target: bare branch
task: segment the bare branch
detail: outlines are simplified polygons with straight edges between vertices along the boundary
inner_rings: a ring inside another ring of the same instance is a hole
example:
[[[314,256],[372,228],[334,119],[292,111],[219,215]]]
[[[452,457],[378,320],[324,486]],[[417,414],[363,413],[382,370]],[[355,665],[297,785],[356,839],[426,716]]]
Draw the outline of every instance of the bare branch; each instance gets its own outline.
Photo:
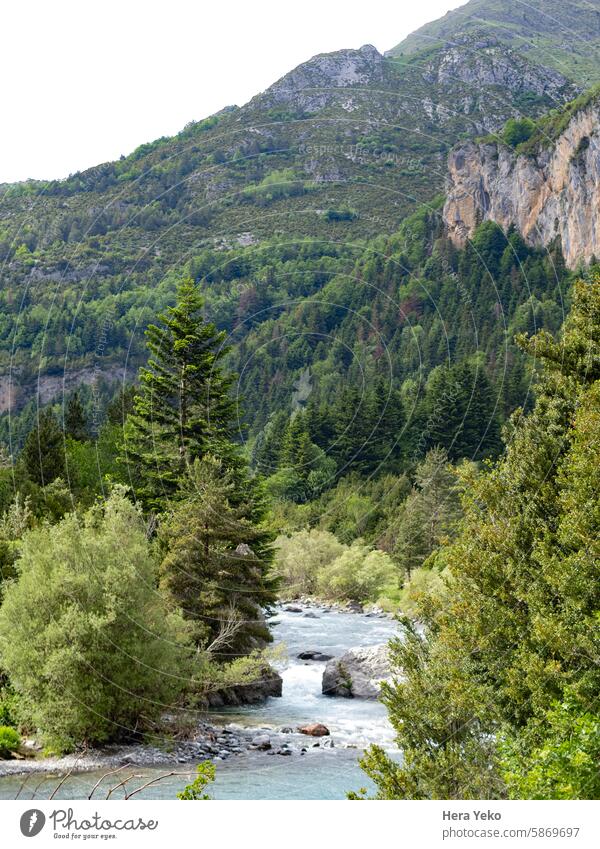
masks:
[[[142,776],[138,774],[132,773],[122,781],[110,789],[105,797],[107,801],[111,796],[113,792],[117,790],[121,787],[125,785],[126,783],[134,778],[141,778]]]
[[[211,655],[231,646],[234,637],[243,626],[244,622],[242,617],[236,608],[234,603],[230,603],[226,616],[220,622],[219,632],[212,642],[205,649],[206,654]]]
[[[130,793],[125,795],[125,800],[129,799],[133,796],[142,791],[148,787],[165,779],[174,776],[190,776],[194,773],[187,771],[189,772],[178,772],[175,771],[163,774],[147,782],[134,790]]]
[[[91,800],[95,791],[104,780],[111,775],[121,771],[129,766],[129,764],[126,764],[119,767],[104,774],[100,778],[93,787],[89,795],[88,796],[88,800]]]

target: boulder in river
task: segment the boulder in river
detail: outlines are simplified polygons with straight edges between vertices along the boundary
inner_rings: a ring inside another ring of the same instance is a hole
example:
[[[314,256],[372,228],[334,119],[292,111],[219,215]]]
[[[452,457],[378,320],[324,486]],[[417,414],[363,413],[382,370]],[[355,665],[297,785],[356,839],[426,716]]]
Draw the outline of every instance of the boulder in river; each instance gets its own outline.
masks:
[[[306,735],[316,737],[327,736],[331,735],[329,729],[324,725],[320,723],[314,723],[298,727],[298,732]]]
[[[272,745],[269,736],[265,734],[259,734],[252,739],[252,746],[259,750],[264,751],[271,749]]]
[[[246,684],[242,684],[209,693],[206,700],[209,707],[236,706],[259,703],[270,697],[282,697],[283,679],[272,667],[265,665],[261,671],[260,676],[255,680]]]
[[[329,661],[324,671],[322,682],[322,693],[331,696],[353,697],[371,699],[379,697],[381,689],[380,685],[382,681],[390,679],[391,675],[388,646],[384,644],[370,647],[359,647],[351,649],[338,658]]]
[[[297,658],[301,660],[328,661],[332,659],[332,656],[315,650],[307,650],[309,651],[304,651],[298,654]]]
[[[297,605],[288,605],[283,609],[287,612],[296,613],[302,613],[303,609]]]

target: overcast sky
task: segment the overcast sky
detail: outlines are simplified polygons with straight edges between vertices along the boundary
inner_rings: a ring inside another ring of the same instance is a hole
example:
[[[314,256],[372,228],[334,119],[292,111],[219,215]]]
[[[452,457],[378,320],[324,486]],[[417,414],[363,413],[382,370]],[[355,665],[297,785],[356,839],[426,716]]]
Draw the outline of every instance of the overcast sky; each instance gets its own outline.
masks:
[[[270,0],[210,0],[206,2],[113,0],[2,0],[0,16],[2,39],[0,61],[4,121],[0,137],[0,182],[37,178],[63,178],[74,172],[128,153],[141,143],[178,132],[188,121],[201,119],[229,104],[242,104],[298,64],[317,53],[372,43],[383,53],[416,28],[463,4],[463,0],[399,0],[304,0],[296,4]]]

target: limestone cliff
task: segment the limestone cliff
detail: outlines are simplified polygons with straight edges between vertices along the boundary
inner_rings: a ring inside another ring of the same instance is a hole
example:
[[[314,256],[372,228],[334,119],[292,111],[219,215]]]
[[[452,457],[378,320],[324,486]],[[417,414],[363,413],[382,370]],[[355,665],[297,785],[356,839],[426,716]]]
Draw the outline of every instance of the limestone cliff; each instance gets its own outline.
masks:
[[[552,139],[542,133],[537,144],[527,146],[526,153],[515,151],[500,142],[460,144],[449,155],[449,171],[444,219],[450,237],[456,245],[462,246],[480,221],[493,220],[506,229],[514,223],[529,244],[546,247],[559,237],[567,266],[574,268],[581,262],[588,263],[593,256],[600,257],[600,96],[595,96],[584,106],[574,112],[565,127]]]

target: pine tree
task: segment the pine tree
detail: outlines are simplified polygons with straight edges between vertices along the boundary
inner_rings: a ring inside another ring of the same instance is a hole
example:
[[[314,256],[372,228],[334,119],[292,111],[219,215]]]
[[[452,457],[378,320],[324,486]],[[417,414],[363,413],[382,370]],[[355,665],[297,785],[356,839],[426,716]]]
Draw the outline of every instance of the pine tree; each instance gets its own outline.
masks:
[[[77,441],[84,441],[89,437],[87,417],[83,406],[80,400],[77,390],[71,396],[68,403],[64,423],[65,435]]]
[[[30,431],[25,441],[22,453],[22,458],[29,478],[40,486],[46,486],[58,477],[65,475],[65,459],[64,436],[53,413],[49,408],[39,413],[37,426]]]
[[[265,525],[256,521],[256,503],[239,502],[236,481],[220,460],[206,454],[201,460],[196,459],[190,467],[182,484],[182,500],[175,504],[170,518],[161,530],[161,540],[168,549],[161,566],[161,584],[174,603],[193,624],[196,643],[200,646],[211,645],[211,653],[221,656],[242,655],[272,639],[261,610],[275,601],[275,585],[269,574],[272,552],[273,535]]]
[[[600,278],[577,282],[572,309],[558,343],[546,332],[518,343],[543,364],[535,405],[528,417],[517,411],[511,422],[505,456],[482,475],[466,469],[464,493],[465,514],[457,540],[437,555],[446,569],[444,585],[425,600],[418,614],[423,633],[406,625],[404,639],[393,642],[393,666],[402,672],[404,679],[384,688],[384,698],[403,753],[402,765],[392,761],[378,748],[371,749],[363,764],[378,786],[378,798],[497,798],[525,793],[535,798],[587,796],[595,791],[593,757],[597,757],[598,697],[600,690],[598,619],[600,608],[600,513],[598,505],[600,366]]]
[[[233,434],[234,408],[230,393],[233,378],[222,371],[222,361],[226,352],[224,332],[219,332],[214,324],[204,321],[202,299],[193,280],[186,277],[178,287],[176,304],[159,316],[160,324],[150,326],[146,332],[150,357],[147,366],[140,370],[140,388],[134,402],[134,413],[128,417],[124,439],[125,457],[137,495],[148,507],[160,507],[161,500],[173,496],[186,469],[195,460],[210,452],[222,458],[227,457],[229,465],[240,467],[240,460],[230,438]]]

